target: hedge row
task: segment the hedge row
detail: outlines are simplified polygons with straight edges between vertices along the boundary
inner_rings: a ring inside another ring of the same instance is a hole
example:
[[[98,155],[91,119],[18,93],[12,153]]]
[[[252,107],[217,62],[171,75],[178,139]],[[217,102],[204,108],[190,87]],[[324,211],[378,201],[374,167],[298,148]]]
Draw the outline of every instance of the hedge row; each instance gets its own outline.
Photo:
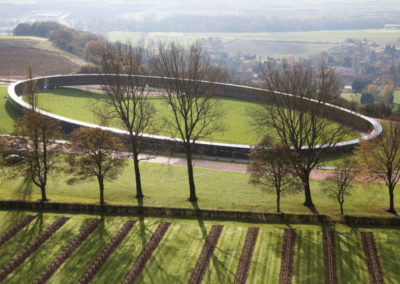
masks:
[[[10,239],[26,226],[34,219],[36,218],[36,216],[28,215],[27,215],[16,225],[0,237],[0,246],[2,245]]]
[[[98,219],[94,219],[88,224],[70,244],[67,248],[63,250],[63,252],[59,254],[57,258],[48,266],[46,270],[42,272],[40,276],[34,281],[34,284],[41,284],[46,282],[75,250],[83,243],[86,239],[100,224],[104,220]]]
[[[103,206],[96,204],[72,203],[42,202],[35,202],[12,200],[0,200],[0,209],[17,209],[41,211],[74,212],[85,213],[130,215],[146,215],[150,216],[198,218],[224,220],[247,221],[270,223],[312,224],[344,223],[350,225],[361,226],[392,227],[396,226],[400,227],[400,217],[371,217],[345,216],[341,221],[333,220],[328,216],[321,214],[295,214],[273,213],[242,211],[219,210],[169,207],[133,206],[125,205],[107,205]]]
[[[96,259],[76,283],[81,284],[85,284],[90,283],[96,274],[101,268],[110,256],[124,239],[130,231],[136,222],[130,220],[125,223],[121,229],[106,246]]]
[[[221,234],[222,233],[223,225],[213,225],[207,238],[197,262],[191,277],[188,283],[191,284],[200,284],[202,281],[205,273],[208,267]]]
[[[158,227],[147,244],[145,248],[144,248],[126,276],[122,283],[125,284],[131,283],[135,283],[139,275],[145,266],[146,262],[148,261],[155,250],[161,241],[168,229],[171,223],[165,222],[161,222]]]
[[[26,247],[12,260],[2,269],[0,271],[0,282],[2,281],[11,273],[31,255],[35,251],[55,233],[70,219],[62,216],[61,218],[59,218],[50,226],[42,233],[31,243]]]

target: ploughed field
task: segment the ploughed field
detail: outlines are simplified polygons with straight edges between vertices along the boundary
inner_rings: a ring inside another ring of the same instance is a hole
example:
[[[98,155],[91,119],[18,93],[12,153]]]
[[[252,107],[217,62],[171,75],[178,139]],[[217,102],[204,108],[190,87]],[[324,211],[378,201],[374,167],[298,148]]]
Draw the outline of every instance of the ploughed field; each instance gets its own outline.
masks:
[[[45,91],[39,93],[39,104],[41,108],[53,113],[70,118],[87,122],[96,123],[98,120],[93,112],[94,109],[101,107],[100,99],[104,99],[106,96],[100,93],[77,89],[69,88],[62,88],[60,89]],[[224,113],[222,122],[226,131],[212,134],[213,135],[202,140],[217,142],[239,144],[255,144],[262,138],[260,134],[252,125],[252,121],[249,114],[253,108],[257,107],[256,103],[248,102],[243,100],[227,98],[220,98],[215,100]],[[168,106],[163,98],[154,96],[149,98],[156,108],[155,120],[161,121],[161,115],[170,112]],[[348,140],[359,138],[359,134],[355,131],[350,131],[346,138]],[[164,126],[163,131],[158,131],[154,134],[167,135],[172,135]],[[274,130],[270,129],[268,133],[275,136],[277,135]],[[111,124],[115,127],[120,127],[117,121]],[[338,124],[332,123],[332,127],[338,127]]]
[[[32,71],[35,76],[39,76],[59,74],[68,74],[76,71],[82,63],[82,60],[79,60],[69,54],[60,50],[52,45],[52,43],[45,39],[34,37],[0,37],[0,66],[6,66],[6,68],[0,68],[0,77],[13,78],[17,77],[24,78],[26,73],[28,64],[32,62]]]
[[[83,283],[121,283],[125,280],[137,283],[218,283],[250,283],[301,283],[369,283],[370,279],[375,281],[384,279],[386,283],[400,283],[398,276],[398,268],[400,264],[400,231],[396,229],[382,229],[350,227],[339,225],[328,227],[305,225],[278,225],[255,223],[244,223],[221,221],[207,221],[199,219],[165,219],[130,216],[118,217],[87,215],[54,214],[18,211],[0,211],[0,278],[6,283],[31,283],[36,280],[52,283]],[[329,279],[335,282],[325,282]]]

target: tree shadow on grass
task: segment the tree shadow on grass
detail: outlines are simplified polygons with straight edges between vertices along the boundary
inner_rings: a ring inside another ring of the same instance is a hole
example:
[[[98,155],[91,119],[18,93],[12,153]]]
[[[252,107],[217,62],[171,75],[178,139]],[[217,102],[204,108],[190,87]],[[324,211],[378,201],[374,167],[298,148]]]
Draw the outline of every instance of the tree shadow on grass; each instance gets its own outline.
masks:
[[[11,119],[16,120],[22,116],[20,112],[16,111],[15,109],[9,101],[8,99],[5,104],[5,108],[6,112]]]
[[[16,235],[4,244],[0,249],[1,252],[0,257],[2,260],[2,264],[3,267],[10,261],[15,257],[25,248],[32,242],[36,239],[36,237],[42,233],[46,228],[44,228],[43,214],[39,211],[36,218],[29,224],[25,227]],[[11,219],[13,223],[17,222],[21,220],[25,214],[25,212],[19,211],[13,211],[9,216],[11,222]]]
[[[335,241],[337,261],[337,267],[338,277],[347,283],[360,283],[361,279],[364,275],[366,280],[368,280],[368,271],[363,250],[359,229],[355,227],[351,227],[351,233],[346,233],[335,231]]]
[[[207,230],[205,227],[205,225],[203,219],[198,217],[197,220],[198,223],[202,234],[203,239],[206,240],[208,235]],[[195,202],[190,202],[193,208],[197,210],[199,210],[200,209],[197,201],[193,201]]]

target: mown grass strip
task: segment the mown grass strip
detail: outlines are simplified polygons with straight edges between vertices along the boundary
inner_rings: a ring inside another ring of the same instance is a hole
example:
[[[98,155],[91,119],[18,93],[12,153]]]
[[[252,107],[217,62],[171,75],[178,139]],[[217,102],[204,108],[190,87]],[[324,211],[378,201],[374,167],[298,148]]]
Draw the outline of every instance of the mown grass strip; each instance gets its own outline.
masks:
[[[2,269],[0,271],[0,282],[2,281],[11,273],[21,264],[36,250],[47,240],[63,226],[70,218],[64,217],[59,218],[49,227],[42,233],[32,242],[25,248],[11,261]]]
[[[196,265],[190,280],[189,279],[189,284],[197,284],[201,283],[214,251],[215,247],[216,247],[222,231],[224,225],[213,225],[208,236]]]
[[[337,284],[338,282],[337,272],[335,242],[334,231],[330,230],[324,230],[323,233],[323,245],[324,261],[325,283],[333,284]]]
[[[384,280],[382,271],[377,251],[377,250],[373,232],[361,232],[361,237],[367,264],[369,272],[370,280],[372,284],[383,284]]]
[[[78,281],[79,284],[85,284],[90,282],[108,258],[118,246],[126,236],[132,228],[135,225],[136,221],[127,221],[121,229],[117,234],[107,245],[101,253],[87,270]]]
[[[238,267],[236,273],[234,283],[237,284],[242,283],[246,283],[254,250],[259,232],[260,228],[256,227],[257,228],[249,228],[246,237],[241,256]]]
[[[279,283],[282,284],[288,284],[292,283],[293,267],[294,258],[294,254],[296,235],[296,230],[294,229],[285,229],[283,238],[282,253],[281,267],[280,274],[280,278]]]
[[[162,222],[158,227],[152,236],[152,237],[146,246],[142,251],[135,263],[130,270],[125,278],[123,282],[125,284],[130,283],[134,283],[150,257],[159,244],[168,229],[171,224],[172,223]]]
[[[42,272],[40,276],[34,281],[35,284],[44,283],[51,277],[54,273],[65,261],[69,257],[86,239],[99,225],[103,221],[100,219],[95,219],[90,222],[70,244],[47,268],[46,270]]]
[[[27,215],[16,225],[0,237],[0,246],[2,245],[10,239],[21,230],[26,226],[34,219],[36,218],[36,216],[28,215]]]

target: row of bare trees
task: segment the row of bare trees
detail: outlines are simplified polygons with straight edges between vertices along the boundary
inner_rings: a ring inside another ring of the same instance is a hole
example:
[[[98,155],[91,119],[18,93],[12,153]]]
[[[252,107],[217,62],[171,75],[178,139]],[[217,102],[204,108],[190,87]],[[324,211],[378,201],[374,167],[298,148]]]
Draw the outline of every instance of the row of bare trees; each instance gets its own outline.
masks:
[[[186,154],[190,195],[188,200],[194,203],[197,199],[193,170],[193,147],[198,140],[209,136],[214,132],[222,130],[222,108],[215,102],[216,85],[210,84],[204,85],[201,81],[222,81],[227,77],[226,72],[214,66],[198,44],[193,44],[187,49],[173,42],[169,44],[160,44],[156,52],[150,56],[148,70],[150,67],[152,74],[166,79],[164,88],[158,92],[163,97],[170,111],[167,115],[161,117],[161,121],[155,122],[155,108],[149,99],[149,94],[146,90],[147,83],[145,78],[136,76],[146,74],[144,59],[145,53],[143,48],[137,48],[129,44],[108,44],[104,49],[101,55],[101,69],[105,79],[103,89],[107,95],[104,103],[109,106],[101,111],[101,116],[118,120],[123,128],[128,132],[130,151],[133,157],[136,185],[136,199],[144,198],[141,181],[139,162],[139,155],[143,150],[143,133],[151,133],[158,126],[168,130],[173,138],[178,138]]]
[[[199,45],[195,44],[186,49],[173,42],[169,44],[160,44],[156,52],[150,55],[142,49],[131,45],[109,44],[102,49],[100,62],[104,81],[103,88],[106,95],[103,106],[97,113],[103,122],[117,121],[128,133],[128,147],[133,159],[137,199],[144,198],[140,173],[140,155],[143,151],[143,133],[152,133],[159,124],[171,131],[172,137],[178,138],[186,154],[190,194],[189,201],[197,201],[193,172],[192,157],[193,147],[197,141],[223,129],[222,108],[213,99],[217,90],[214,84],[203,85],[200,81],[225,81],[226,73],[212,64]],[[333,102],[339,91],[338,81],[333,71],[322,64],[318,70],[301,64],[283,61],[279,64],[267,64],[262,74],[268,94],[259,96],[260,105],[249,113],[261,133],[266,133],[269,128],[276,132],[278,144],[268,135],[252,150],[250,167],[253,182],[267,184],[276,189],[278,211],[280,195],[286,191],[298,191],[299,185],[292,177],[299,181],[305,195],[305,206],[314,207],[310,185],[310,173],[333,149],[339,142],[344,140],[350,130],[343,125],[339,125],[326,118],[324,103]],[[59,134],[60,128],[53,120],[37,113],[36,84],[31,81],[25,85],[24,94],[32,106],[16,124],[16,133],[20,138],[18,144],[23,145],[27,163],[25,168],[34,184],[41,188],[43,201],[47,200],[45,193],[48,171],[57,169],[53,157],[59,156],[59,148],[54,140]],[[121,141],[100,129],[81,129],[74,132],[71,139],[72,147],[67,160],[81,180],[93,174],[98,178],[102,205],[104,202],[104,176],[115,177],[124,164],[116,153],[122,150]],[[397,122],[385,127],[384,135],[376,141],[362,143],[360,154],[365,169],[384,179],[389,189],[391,202],[390,211],[394,213],[394,189],[399,179],[400,162],[398,152],[400,141],[400,132]],[[157,90],[171,111],[171,115],[163,117],[162,122],[155,122],[156,111],[150,100],[145,77],[136,76],[150,73],[167,79],[163,90]],[[345,182],[336,186],[345,190],[353,177],[348,170],[338,179]],[[336,198],[343,208],[344,199],[343,193]],[[145,56],[149,64],[145,67],[144,60]],[[266,178],[265,172],[274,179]],[[29,69],[28,78],[33,77]],[[339,169],[350,169],[346,165]]]
[[[332,102],[339,89],[338,81],[333,72],[323,64],[317,72],[309,66],[303,66],[299,63],[293,64],[284,61],[278,65],[270,64],[263,70],[264,80],[269,93],[268,101],[252,113],[256,126],[262,129],[268,126],[276,131],[278,138],[278,142],[268,135],[252,149],[249,170],[251,174],[250,182],[263,185],[263,187],[276,192],[277,200],[277,211],[280,212],[280,196],[286,192],[293,192],[299,190],[299,180],[304,190],[305,198],[304,206],[315,207],[312,198],[310,184],[310,174],[325,157],[332,152],[337,143],[344,140],[350,129],[342,125],[336,125],[327,118],[323,104]],[[327,179],[330,183],[325,189],[331,197],[338,201],[342,215],[345,196],[349,191],[351,183],[357,175],[361,173],[365,181],[372,181],[383,180],[387,186],[390,200],[389,212],[395,213],[394,200],[394,190],[400,178],[400,118],[392,117],[390,123],[385,123],[380,137],[371,141],[362,141],[356,152],[356,158],[347,158],[336,165],[336,171]],[[292,94],[296,96],[282,96],[281,93]]]

